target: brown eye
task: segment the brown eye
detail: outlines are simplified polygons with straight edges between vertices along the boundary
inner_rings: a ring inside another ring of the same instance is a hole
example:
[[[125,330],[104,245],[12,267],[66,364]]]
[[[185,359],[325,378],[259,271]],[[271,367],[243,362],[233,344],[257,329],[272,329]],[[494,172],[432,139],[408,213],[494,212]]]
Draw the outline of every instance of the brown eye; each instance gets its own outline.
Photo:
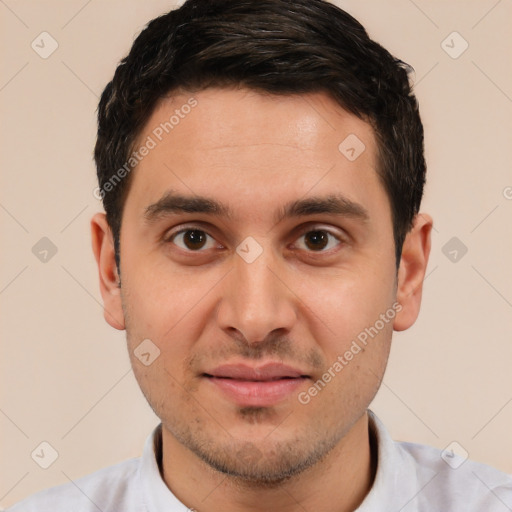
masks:
[[[202,230],[194,229],[185,229],[176,233],[169,238],[169,241],[174,243],[184,250],[197,252],[198,251],[205,248],[205,244],[206,245],[209,237],[212,241],[214,239]]]
[[[323,250],[328,243],[328,238],[327,234],[323,231],[312,231],[305,234],[305,242],[308,247],[313,250]]]
[[[302,234],[298,239],[304,238],[304,243],[299,245],[299,249],[305,247],[306,250],[314,252],[327,252],[327,250],[332,248],[337,245],[336,242],[341,243],[340,239],[333,234],[326,230],[311,230]],[[304,246],[300,248],[300,245]]]

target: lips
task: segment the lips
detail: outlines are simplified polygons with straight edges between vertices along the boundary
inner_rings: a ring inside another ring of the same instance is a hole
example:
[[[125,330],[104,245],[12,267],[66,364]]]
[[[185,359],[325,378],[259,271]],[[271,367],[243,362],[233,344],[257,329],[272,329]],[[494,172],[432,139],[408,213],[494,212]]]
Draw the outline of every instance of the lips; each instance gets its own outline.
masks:
[[[275,380],[283,378],[289,378],[308,377],[303,372],[290,366],[279,363],[268,363],[258,367],[252,367],[244,364],[222,365],[207,373],[209,376],[220,378],[227,378],[239,380],[256,381],[264,381]]]
[[[257,367],[241,364],[228,364],[219,366],[202,374],[208,381],[227,398],[241,406],[268,406],[276,404],[286,399],[310,377],[299,369],[280,363],[271,362]]]

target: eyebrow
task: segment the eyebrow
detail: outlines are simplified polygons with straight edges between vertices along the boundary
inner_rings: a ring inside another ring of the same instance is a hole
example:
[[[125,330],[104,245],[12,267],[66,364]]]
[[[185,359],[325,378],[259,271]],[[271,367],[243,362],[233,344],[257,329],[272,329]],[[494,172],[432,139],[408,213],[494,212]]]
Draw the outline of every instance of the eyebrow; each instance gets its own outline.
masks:
[[[357,219],[367,223],[369,219],[369,214],[366,208],[342,195],[338,194],[332,194],[325,196],[315,196],[288,202],[277,210],[274,216],[274,222],[278,223],[284,219],[319,214],[327,214],[343,216]],[[228,206],[212,198],[195,195],[187,196],[171,190],[165,193],[158,201],[145,208],[144,219],[147,224],[151,224],[176,213],[198,213],[207,214],[228,219],[233,219],[233,212]]]

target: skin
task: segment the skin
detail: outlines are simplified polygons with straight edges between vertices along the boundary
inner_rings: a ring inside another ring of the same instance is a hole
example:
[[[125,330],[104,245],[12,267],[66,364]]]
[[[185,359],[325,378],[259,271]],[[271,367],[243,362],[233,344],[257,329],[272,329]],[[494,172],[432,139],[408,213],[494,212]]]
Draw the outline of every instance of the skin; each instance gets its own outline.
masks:
[[[369,445],[367,408],[377,392],[386,367],[393,332],[409,328],[417,318],[430,247],[432,218],[420,213],[405,240],[398,275],[396,269],[390,203],[376,171],[376,138],[369,124],[348,113],[324,93],[284,96],[265,95],[252,90],[211,88],[192,94],[181,90],[160,102],[139,137],[139,144],[193,96],[198,103],[135,168],[123,213],[121,233],[121,287],[115,264],[112,234],[103,213],[96,213],[91,222],[93,251],[97,260],[106,321],[116,329],[126,329],[128,347],[135,376],[151,407],[162,421],[163,479],[180,501],[199,511],[354,511],[372,486],[376,462]],[[241,408],[202,375],[219,364],[245,362],[252,366],[276,360],[298,368],[308,376],[293,393],[273,406]],[[159,200],[169,188],[183,194],[208,196],[232,208],[233,219],[202,213],[174,213],[150,223],[144,220],[145,209]],[[275,211],[290,200],[339,193],[366,210],[367,220],[347,215],[316,214],[274,221]],[[402,310],[307,404],[300,403],[297,393],[307,391],[367,327],[372,326],[397,300]],[[134,356],[134,349],[148,337],[160,349],[160,355],[147,367]],[[349,161],[337,147],[351,133],[365,144],[365,150],[355,161]],[[263,251],[251,264],[236,254],[237,246],[250,235]],[[188,226],[206,233],[203,246],[190,244],[190,237],[171,235]],[[310,238],[313,230],[332,233],[326,247]]]

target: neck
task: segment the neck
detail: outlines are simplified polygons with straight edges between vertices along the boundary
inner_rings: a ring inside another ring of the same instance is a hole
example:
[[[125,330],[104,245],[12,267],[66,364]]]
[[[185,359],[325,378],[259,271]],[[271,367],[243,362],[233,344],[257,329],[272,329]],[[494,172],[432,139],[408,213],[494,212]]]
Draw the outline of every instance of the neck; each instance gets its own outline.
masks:
[[[278,485],[265,487],[240,480],[216,471],[177,441],[165,427],[162,428],[162,477],[167,485],[178,499],[189,507],[200,512],[207,510],[211,512],[256,512],[276,509],[286,512],[302,512],[306,510],[321,510],[327,512],[348,512],[356,509],[370,490],[375,476],[376,464],[376,453],[372,453],[371,444],[368,427],[368,417],[365,413],[329,453],[312,467]]]

